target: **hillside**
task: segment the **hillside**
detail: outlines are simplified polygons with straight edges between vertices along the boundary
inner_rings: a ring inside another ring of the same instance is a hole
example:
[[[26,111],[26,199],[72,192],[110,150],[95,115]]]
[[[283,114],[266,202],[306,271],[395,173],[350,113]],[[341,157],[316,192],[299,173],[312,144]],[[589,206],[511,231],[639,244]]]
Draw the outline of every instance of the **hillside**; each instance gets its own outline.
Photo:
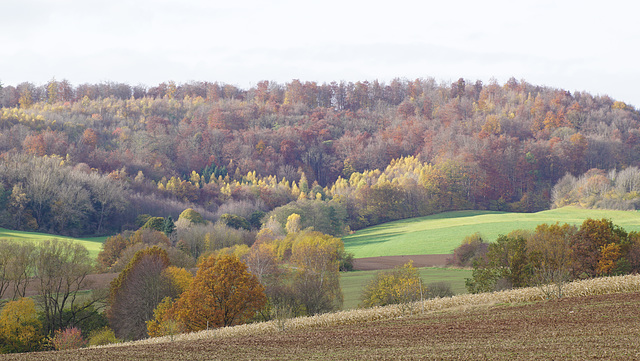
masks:
[[[466,236],[479,232],[486,241],[493,241],[501,234],[508,234],[511,230],[522,229],[533,230],[539,224],[545,223],[552,224],[556,222],[579,225],[587,218],[599,219],[607,218],[628,231],[640,231],[640,213],[633,211],[618,211],[583,209],[575,207],[565,207],[536,213],[513,213],[482,211],[464,211],[448,212],[431,216],[395,221],[363,229],[343,238],[346,251],[354,253],[355,258],[389,256],[432,254],[450,254]]]
[[[446,299],[426,301],[422,313],[420,304],[416,304],[411,313],[396,306],[323,315],[286,321],[284,332],[274,323],[248,325],[214,330],[162,339],[152,339],[110,347],[16,355],[5,355],[6,360],[50,360],[63,358],[67,360],[145,359],[164,360],[174,359],[207,360],[215,359],[254,360],[285,359],[289,360],[398,359],[451,359],[546,360],[552,358],[580,360],[602,358],[614,360],[626,360],[636,358],[640,353],[640,344],[635,341],[640,330],[640,295],[637,291],[637,276],[584,281],[572,284],[567,289],[569,293],[584,296],[540,301],[540,291],[536,289],[516,290],[492,294],[468,295]]]
[[[578,176],[595,167],[604,171],[640,166],[640,114],[634,107],[608,97],[552,88],[511,79],[502,84],[461,79],[447,84],[428,79],[318,83],[295,80],[285,84],[262,81],[247,90],[221,83],[199,82],[180,84],[171,81],[148,87],[109,82],[74,86],[64,79],[41,85],[26,83],[0,88],[0,227],[77,236],[99,236],[133,228],[139,214],[176,218],[185,208],[194,208],[209,220],[216,220],[225,213],[259,221],[262,214],[299,200],[329,203],[333,210],[328,224],[334,234],[400,219],[465,209],[530,212],[548,209],[555,184],[568,173]],[[638,202],[625,200],[604,204],[634,207]]]
[[[68,237],[57,235],[42,233],[11,230],[0,228],[0,239],[9,239],[19,241],[25,240],[26,241],[41,241],[55,238],[59,239],[72,240],[81,244],[86,247],[90,254],[91,258],[95,259],[102,248],[102,245],[106,237],[78,238]]]

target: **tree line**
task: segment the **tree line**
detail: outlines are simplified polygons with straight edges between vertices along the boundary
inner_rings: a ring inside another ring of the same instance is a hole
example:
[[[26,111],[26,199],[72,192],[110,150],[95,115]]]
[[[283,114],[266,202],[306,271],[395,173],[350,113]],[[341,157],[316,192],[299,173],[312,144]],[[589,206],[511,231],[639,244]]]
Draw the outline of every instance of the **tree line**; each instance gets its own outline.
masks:
[[[562,286],[569,281],[579,279],[636,273],[640,271],[640,235],[636,232],[627,232],[607,219],[587,219],[578,227],[567,224],[541,224],[533,231],[516,230],[507,235],[501,235],[495,242],[486,243],[479,234],[468,236],[454,252],[452,264],[460,266],[473,266],[472,278],[468,279],[466,285],[470,293],[489,292],[516,287],[539,286],[551,297],[562,297]]]

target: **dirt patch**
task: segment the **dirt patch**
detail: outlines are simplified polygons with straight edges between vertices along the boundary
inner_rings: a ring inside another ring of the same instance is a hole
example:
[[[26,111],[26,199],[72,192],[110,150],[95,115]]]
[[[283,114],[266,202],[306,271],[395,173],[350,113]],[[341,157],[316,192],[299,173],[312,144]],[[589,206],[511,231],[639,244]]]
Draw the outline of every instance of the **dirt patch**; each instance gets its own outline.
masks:
[[[410,260],[412,260],[414,267],[445,267],[448,259],[453,256],[450,254],[437,254],[435,255],[421,255],[399,256],[370,257],[366,258],[359,258],[353,260],[354,269],[363,271],[389,269],[406,264]]]

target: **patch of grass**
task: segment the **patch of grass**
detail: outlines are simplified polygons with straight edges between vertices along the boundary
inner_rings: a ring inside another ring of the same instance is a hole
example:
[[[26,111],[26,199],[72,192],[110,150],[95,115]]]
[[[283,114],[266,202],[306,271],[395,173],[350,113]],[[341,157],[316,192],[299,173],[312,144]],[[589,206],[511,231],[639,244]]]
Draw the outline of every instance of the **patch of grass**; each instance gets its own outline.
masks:
[[[350,272],[341,273],[340,282],[344,297],[343,310],[356,309],[360,301],[360,297],[363,289],[366,285],[374,276],[378,271],[354,271]],[[426,285],[437,282],[446,282],[451,284],[452,291],[456,294],[462,294],[467,293],[465,286],[465,279],[471,277],[471,270],[447,268],[420,268],[419,271],[422,278]]]
[[[81,244],[87,248],[92,258],[95,259],[100,251],[103,243],[107,237],[76,238],[42,233],[10,230],[2,228],[0,228],[0,238],[9,239],[20,241],[25,240],[37,242],[56,238],[57,239],[72,240]]]
[[[363,229],[343,238],[346,251],[354,254],[355,258],[402,255],[451,254],[466,236],[479,232],[487,241],[493,241],[500,235],[519,229],[534,230],[537,225],[544,223],[552,224],[556,222],[580,225],[587,218],[599,219],[607,218],[627,231],[640,231],[640,213],[635,211],[592,210],[573,207],[562,208],[533,213],[511,213],[487,211],[464,211],[448,212],[435,215],[391,222]]]

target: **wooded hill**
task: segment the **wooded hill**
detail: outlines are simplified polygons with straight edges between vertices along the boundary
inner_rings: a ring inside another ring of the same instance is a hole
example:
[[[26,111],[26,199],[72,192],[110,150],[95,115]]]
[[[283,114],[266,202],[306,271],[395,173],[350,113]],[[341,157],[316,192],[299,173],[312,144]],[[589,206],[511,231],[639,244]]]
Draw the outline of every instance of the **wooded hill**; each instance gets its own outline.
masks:
[[[322,83],[293,81],[283,84],[264,81],[247,90],[227,84],[196,82],[181,84],[170,82],[151,87],[112,83],[74,85],[54,79],[42,86],[27,83],[0,88],[0,227],[76,235],[96,235],[137,228],[134,220],[141,214],[176,218],[185,208],[194,208],[206,219],[215,220],[225,213],[242,216],[255,228],[269,219],[268,211],[282,224],[290,213],[300,213],[303,226],[315,226],[325,233],[336,234],[395,219],[426,215],[448,210],[473,209],[536,211],[550,207],[553,186],[568,173],[576,178],[565,178],[565,187],[556,200],[563,204],[573,203],[569,188],[579,185],[578,177],[593,168],[619,171],[640,164],[640,114],[631,106],[611,98],[529,84],[512,78],[504,84],[464,81],[438,83],[432,79]],[[616,202],[633,209],[635,202]]]

